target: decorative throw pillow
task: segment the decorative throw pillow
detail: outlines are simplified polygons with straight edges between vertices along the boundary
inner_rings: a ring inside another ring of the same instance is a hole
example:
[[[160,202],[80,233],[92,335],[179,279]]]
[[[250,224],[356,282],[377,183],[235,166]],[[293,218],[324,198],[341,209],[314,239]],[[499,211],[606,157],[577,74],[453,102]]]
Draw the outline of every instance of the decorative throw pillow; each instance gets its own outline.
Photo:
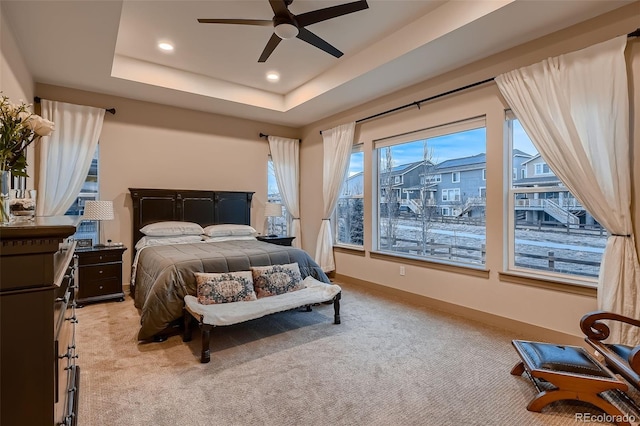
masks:
[[[286,264],[255,267],[250,267],[253,277],[255,291],[258,298],[271,296],[299,290],[307,287],[302,281],[301,274],[297,263]]]
[[[238,271],[240,272],[216,273],[202,273],[198,272],[194,273],[196,278],[198,303],[205,305],[231,302],[256,300],[256,295],[254,291],[251,271]]]

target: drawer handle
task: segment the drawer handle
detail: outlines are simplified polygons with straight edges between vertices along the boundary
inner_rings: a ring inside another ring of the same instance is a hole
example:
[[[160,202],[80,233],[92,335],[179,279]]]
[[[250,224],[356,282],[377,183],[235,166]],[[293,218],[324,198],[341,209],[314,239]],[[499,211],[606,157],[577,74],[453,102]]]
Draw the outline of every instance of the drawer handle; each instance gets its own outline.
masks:
[[[102,274],[103,272],[103,270],[100,270],[99,273]]]
[[[100,285],[99,288],[101,290],[103,290],[104,286],[102,285]]]
[[[64,319],[71,322],[72,323],[78,323],[78,319],[77,319],[74,314],[73,316],[66,318]]]

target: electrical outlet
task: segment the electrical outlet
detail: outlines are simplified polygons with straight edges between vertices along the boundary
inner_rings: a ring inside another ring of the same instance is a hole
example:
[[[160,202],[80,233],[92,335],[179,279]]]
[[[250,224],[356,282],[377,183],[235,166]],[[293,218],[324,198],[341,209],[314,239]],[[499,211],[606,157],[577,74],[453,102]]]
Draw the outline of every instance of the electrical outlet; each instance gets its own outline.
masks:
[[[405,266],[400,266],[400,270],[399,272],[401,276],[404,276],[405,274]]]

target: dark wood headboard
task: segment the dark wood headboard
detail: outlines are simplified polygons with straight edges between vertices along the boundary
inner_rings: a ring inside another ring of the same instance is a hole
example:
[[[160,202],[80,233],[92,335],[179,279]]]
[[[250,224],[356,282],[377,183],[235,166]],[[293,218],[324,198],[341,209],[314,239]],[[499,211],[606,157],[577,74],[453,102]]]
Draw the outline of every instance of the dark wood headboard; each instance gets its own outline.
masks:
[[[147,224],[163,221],[186,221],[198,223],[203,227],[214,224],[243,224],[250,225],[251,217],[251,203],[254,192],[191,190],[129,188],[133,203],[133,245],[135,245],[143,235],[139,230]]]

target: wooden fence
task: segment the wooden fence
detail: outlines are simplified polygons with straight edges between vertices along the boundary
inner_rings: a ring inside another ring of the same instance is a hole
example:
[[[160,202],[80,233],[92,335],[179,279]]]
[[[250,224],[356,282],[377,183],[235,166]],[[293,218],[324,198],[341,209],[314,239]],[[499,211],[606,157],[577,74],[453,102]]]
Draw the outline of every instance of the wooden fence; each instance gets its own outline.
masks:
[[[463,260],[474,264],[485,264],[486,258],[486,248],[484,243],[479,246],[470,246],[436,243],[434,239],[430,239],[429,243],[423,248],[417,240],[395,238],[396,245],[386,250],[420,256],[425,256],[438,258],[451,261]],[[565,272],[570,271],[578,275],[592,277],[598,276],[585,270],[584,267],[600,268],[601,261],[592,261],[570,258],[557,257],[553,251],[548,251],[547,254],[536,254],[521,252],[516,252],[516,266],[553,272]],[[381,237],[381,249],[385,247],[386,239]],[[544,260],[536,264],[534,260]],[[561,265],[567,265],[564,269]]]

